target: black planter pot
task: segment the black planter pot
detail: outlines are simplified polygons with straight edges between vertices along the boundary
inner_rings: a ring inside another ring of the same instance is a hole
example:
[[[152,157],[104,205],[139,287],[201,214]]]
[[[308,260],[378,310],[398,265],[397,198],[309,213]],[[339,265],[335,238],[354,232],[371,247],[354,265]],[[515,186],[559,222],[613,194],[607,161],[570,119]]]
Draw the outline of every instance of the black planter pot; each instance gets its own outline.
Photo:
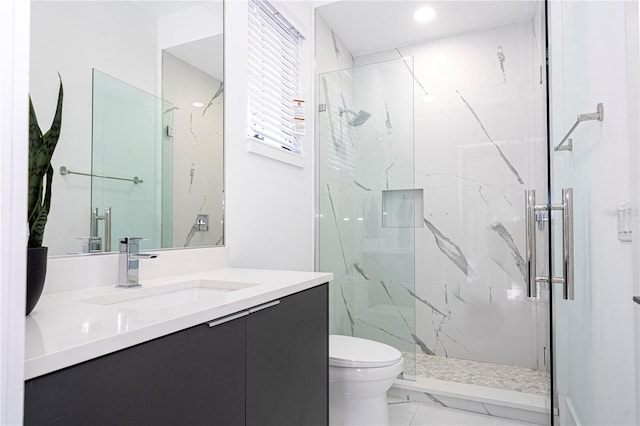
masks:
[[[29,315],[36,305],[42,293],[46,276],[47,260],[47,256],[48,248],[46,247],[27,248],[27,286],[26,309],[26,315]]]

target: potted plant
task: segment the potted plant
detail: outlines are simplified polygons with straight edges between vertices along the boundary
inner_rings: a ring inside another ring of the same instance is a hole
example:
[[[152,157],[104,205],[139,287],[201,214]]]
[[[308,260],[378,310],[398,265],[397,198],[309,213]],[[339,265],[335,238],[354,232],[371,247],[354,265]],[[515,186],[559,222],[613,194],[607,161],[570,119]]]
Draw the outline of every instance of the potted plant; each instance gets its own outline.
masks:
[[[43,237],[51,202],[51,191],[54,172],[51,163],[51,159],[59,138],[62,118],[63,86],[60,75],[58,75],[60,79],[57,107],[50,129],[43,134],[38,122],[31,99],[29,97],[29,152],[28,175],[28,212],[29,234],[27,248],[27,291],[26,314],[30,313],[38,302],[43,289],[46,274],[47,258],[47,247],[42,246]]]

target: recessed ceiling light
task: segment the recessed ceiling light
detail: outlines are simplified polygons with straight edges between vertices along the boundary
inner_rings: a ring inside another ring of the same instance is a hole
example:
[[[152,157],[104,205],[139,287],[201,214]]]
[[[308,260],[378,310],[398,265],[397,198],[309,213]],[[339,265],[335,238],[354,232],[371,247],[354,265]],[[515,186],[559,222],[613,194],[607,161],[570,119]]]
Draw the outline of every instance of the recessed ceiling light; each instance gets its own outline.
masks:
[[[200,108],[204,106],[204,103],[200,102],[193,102],[192,105],[193,107]]]
[[[413,16],[416,21],[420,23],[424,23],[432,20],[436,15],[436,11],[431,7],[426,6],[428,7],[423,7],[418,9],[414,12]]]

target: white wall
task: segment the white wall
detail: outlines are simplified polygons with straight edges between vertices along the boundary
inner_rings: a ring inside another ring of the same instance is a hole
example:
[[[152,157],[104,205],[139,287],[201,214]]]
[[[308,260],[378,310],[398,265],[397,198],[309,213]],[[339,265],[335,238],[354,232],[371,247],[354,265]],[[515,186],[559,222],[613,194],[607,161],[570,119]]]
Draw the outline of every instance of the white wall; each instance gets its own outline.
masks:
[[[302,168],[249,152],[247,148],[247,41],[248,4],[243,0],[225,3],[225,123],[225,243],[230,249],[232,266],[274,269],[313,270],[313,170],[314,164],[313,129],[313,54],[312,11],[311,2],[299,1],[272,2],[274,6],[303,34],[302,59],[303,98],[307,100],[306,135],[303,141]]]
[[[158,46],[160,50],[206,38],[223,33],[224,29],[221,0],[209,3],[207,2],[180,11],[159,17],[157,30]]]
[[[27,227],[26,214],[27,196],[28,114],[29,26],[29,1],[5,0],[0,3],[0,108],[0,203],[3,207],[0,212],[0,425],[18,425],[22,423],[23,414],[24,364],[25,295],[26,270],[25,265]]]
[[[156,21],[141,10],[123,2],[34,1],[32,6],[31,25],[33,29],[31,40],[30,93],[42,129],[48,129],[55,110],[58,88],[58,71],[61,75],[65,89],[61,135],[52,160],[54,171],[52,203],[43,244],[50,247],[50,255],[78,252],[82,248],[76,237],[88,236],[91,199],[91,178],[74,175],[61,176],[57,170],[63,165],[71,170],[86,173],[91,171],[92,111],[92,67],[150,93],[155,93],[157,84],[154,76],[158,75],[156,49]]]
[[[626,7],[627,31],[627,81],[629,92],[627,99],[629,107],[629,117],[640,117],[640,83],[637,72],[640,67],[640,3],[627,2]],[[634,295],[640,296],[640,239],[638,235],[640,231],[640,168],[631,166],[630,187],[636,189],[632,193],[632,211],[635,212],[633,219],[632,228],[635,235],[633,242],[633,252],[632,261],[633,267]],[[628,120],[630,141],[637,141],[631,144],[632,149],[629,158],[632,163],[640,164],[640,122],[636,120]],[[640,365],[640,304],[635,309],[634,331],[635,335],[635,365]],[[640,368],[636,368],[636,407],[640,407]],[[640,409],[637,415],[640,419]]]
[[[574,187],[575,301],[562,301],[559,285],[555,293],[555,366],[562,418],[568,414],[564,404],[573,406],[577,423],[585,425],[638,425],[637,386],[638,355],[636,345],[638,330],[633,326],[639,306],[631,301],[638,287],[633,275],[633,244],[618,241],[616,213],[620,203],[637,198],[638,177],[631,172],[638,168],[637,146],[638,142],[638,6],[637,2],[551,2],[550,16],[552,139],[556,144],[574,122],[577,114],[595,111],[597,102],[604,103],[605,113],[603,122],[583,123],[574,133],[573,152],[553,153],[554,199],[558,200],[560,187]]]

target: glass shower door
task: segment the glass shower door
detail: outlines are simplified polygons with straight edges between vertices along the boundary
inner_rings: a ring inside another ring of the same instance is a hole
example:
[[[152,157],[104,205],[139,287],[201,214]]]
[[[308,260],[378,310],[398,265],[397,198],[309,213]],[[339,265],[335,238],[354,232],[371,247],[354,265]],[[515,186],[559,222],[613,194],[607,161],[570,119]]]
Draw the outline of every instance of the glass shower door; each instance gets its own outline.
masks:
[[[634,316],[639,306],[634,304],[634,243],[631,239],[631,224],[637,225],[637,170],[638,2],[549,2],[550,54],[552,130],[550,145],[552,172],[552,200],[561,200],[564,187],[573,189],[573,232],[564,232],[561,213],[553,214],[553,275],[572,281],[569,294],[564,294],[561,285],[555,285],[553,295],[555,401],[560,413],[555,424],[610,425],[638,425],[637,376],[637,329],[634,337]],[[573,252],[567,266],[563,251],[563,239],[572,243]],[[599,64],[606,57],[606,65]],[[569,266],[569,274],[562,271]]]
[[[318,81],[321,110],[318,114],[319,168],[318,249],[317,261],[319,270],[333,272],[335,277],[330,286],[330,333],[356,336],[386,343],[402,351],[405,359],[404,378],[415,377],[415,348],[422,343],[415,333],[415,311],[413,295],[415,291],[415,229],[423,226],[422,191],[414,189],[413,80],[406,67],[413,67],[411,59],[401,59],[321,74]]]

